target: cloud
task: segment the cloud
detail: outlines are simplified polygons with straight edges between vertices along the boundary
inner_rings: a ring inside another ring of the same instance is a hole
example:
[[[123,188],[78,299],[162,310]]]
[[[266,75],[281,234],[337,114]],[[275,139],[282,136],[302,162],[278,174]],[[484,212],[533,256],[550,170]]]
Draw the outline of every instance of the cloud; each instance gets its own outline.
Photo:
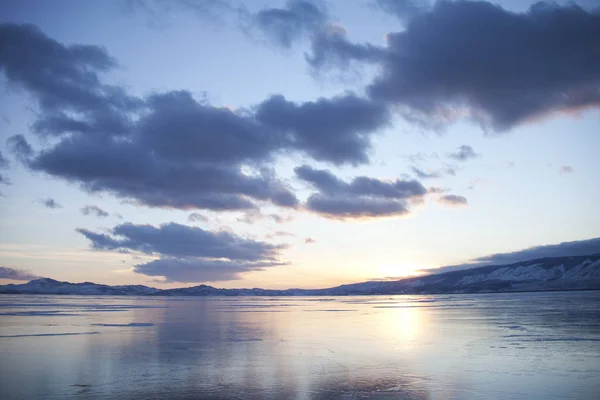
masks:
[[[438,1],[431,9],[414,14],[406,20],[404,30],[386,35],[387,44],[376,57],[366,56],[360,46],[344,40],[329,41],[327,46],[320,46],[327,54],[316,57],[316,60],[334,58],[337,65],[346,65],[353,60],[379,63],[380,72],[368,87],[367,92],[371,99],[382,101],[394,106],[407,120],[431,127],[441,127],[460,118],[470,118],[486,128],[501,132],[536,118],[543,117],[551,113],[576,111],[588,107],[597,108],[600,104],[600,53],[593,47],[600,39],[600,11],[585,11],[574,4],[564,5],[536,3],[526,12],[514,13],[486,1]],[[398,4],[384,1],[384,5]],[[318,66],[326,63],[311,63]]]
[[[54,209],[58,208],[62,208],[62,206],[52,198],[48,198],[44,199],[40,199],[39,202],[45,206],[47,208]]]
[[[327,170],[319,170],[306,165],[295,168],[296,177],[309,183],[319,191],[312,194],[306,202],[305,207],[310,210],[328,218],[339,219],[349,219],[374,218],[388,216],[400,216],[410,213],[410,203],[421,199],[428,192],[421,183],[415,180],[407,181],[398,180],[390,182],[362,176],[357,177],[348,183],[338,178]]]
[[[381,9],[386,12],[396,16],[403,21],[405,21],[413,17],[417,14],[425,12],[430,7],[429,2],[422,0],[375,0],[376,5]]]
[[[356,165],[368,162],[368,151],[371,146],[370,138],[375,131],[387,125],[390,121],[390,113],[385,105],[365,99],[350,93],[329,99],[321,98],[315,101],[298,104],[288,101],[281,95],[273,96],[259,105],[256,111],[256,119],[262,123],[272,127],[289,136],[292,147],[303,152],[316,160],[330,162],[338,165],[348,163]]]
[[[205,222],[205,223],[209,221],[208,217],[199,213],[195,212],[193,213],[191,213],[188,217],[188,221],[191,222],[196,222],[198,221]]]
[[[440,178],[445,175],[449,175],[454,176],[456,173],[456,168],[449,166],[447,166],[440,170],[433,170],[425,171],[412,165],[411,169],[419,179],[431,179]]]
[[[5,267],[0,266],[0,279],[15,280],[27,281],[40,278],[40,277],[32,274],[27,271],[20,269],[16,269]]]
[[[10,185],[11,183],[10,179],[1,174],[0,175],[0,184]]]
[[[123,88],[104,84],[99,77],[117,64],[101,47],[80,45],[66,46],[47,37],[33,26],[4,24],[0,26],[0,67],[10,83],[22,87],[38,101],[39,109],[34,126],[37,133],[57,136],[37,152],[30,146],[24,136],[18,135],[9,139],[9,147],[28,168],[77,184],[90,193],[104,192],[148,207],[221,210],[256,210],[261,202],[292,208],[297,206],[298,200],[292,191],[278,179],[270,166],[278,155],[297,152],[318,160],[338,165],[367,163],[372,134],[389,123],[390,115],[387,105],[348,93],[329,99],[295,103],[277,95],[237,113],[195,98],[189,91],[157,92],[142,99],[128,95]],[[26,45],[37,51],[31,53]]]
[[[7,169],[10,165],[9,161],[3,156],[2,152],[0,152],[0,169]]]
[[[566,166],[561,166],[558,171],[560,175],[570,174],[573,173],[574,169],[570,166],[568,166],[564,165]]]
[[[467,263],[458,265],[447,266],[426,271],[438,273],[471,268],[489,265],[504,265],[532,260],[541,258],[564,257],[600,254],[600,238],[592,238],[583,240],[567,242],[555,244],[529,247],[525,249],[512,252],[502,253],[498,253],[476,258]]]
[[[287,48],[291,47],[302,38],[307,37],[320,30],[325,24],[328,18],[328,14],[325,5],[319,1],[295,0],[288,0],[283,8],[266,8],[261,10],[254,14],[247,16],[250,20],[251,28],[256,28],[273,41],[282,47]]]
[[[386,54],[383,48],[366,43],[364,44],[356,44],[349,41],[346,30],[342,27],[330,23],[327,27],[314,35],[311,40],[311,53],[305,55],[306,60],[311,67],[317,72],[324,71],[334,68],[347,69],[354,65],[358,62],[363,63],[377,63],[383,60]]]
[[[275,258],[282,247],[252,240],[244,239],[228,232],[213,232],[204,230],[200,228],[182,225],[171,222],[157,227],[150,225],[137,225],[130,223],[120,224],[111,230],[111,235],[101,234],[84,229],[76,229],[92,242],[92,247],[96,249],[111,250],[125,250],[141,252],[147,254],[159,254],[167,256],[180,257],[190,256],[195,257],[204,257],[223,258],[252,261]]]
[[[436,171],[426,172],[414,166],[410,168],[412,169],[412,170],[419,179],[425,179],[438,178],[442,177],[442,175],[440,171]]]
[[[9,149],[17,158],[19,160],[23,162],[27,162],[34,153],[33,149],[22,134],[9,137],[6,142]]]
[[[281,224],[289,222],[293,220],[293,216],[289,215],[269,214],[264,214],[257,210],[252,210],[244,213],[242,217],[237,218],[237,221],[248,224],[253,224],[266,219],[269,219],[278,224]]]
[[[434,194],[440,194],[444,193],[448,191],[448,189],[446,189],[438,187],[429,187],[428,192]]]
[[[53,147],[43,150],[27,163],[31,169],[78,183],[89,192],[110,192],[118,197],[135,200],[141,204],[153,207],[188,209],[236,210],[257,208],[254,200],[271,202],[279,206],[294,207],[297,203],[295,196],[267,169],[263,168],[250,175],[241,172],[245,162],[266,161],[279,144],[277,139],[259,131],[253,122],[227,111],[199,103],[187,92],[171,92],[152,96],[148,101],[150,111],[138,121],[137,128],[126,135],[127,141],[123,137],[78,135],[63,139]]]
[[[449,194],[441,197],[439,200],[440,203],[449,206],[464,206],[468,205],[468,203],[467,199],[463,196]]]
[[[134,271],[138,273],[150,276],[160,276],[165,278],[167,282],[210,282],[234,280],[240,279],[241,274],[250,272],[261,271],[268,267],[284,265],[286,263],[272,262],[253,262],[255,263],[217,260],[195,259],[183,259],[167,257],[134,266]]]
[[[81,213],[86,216],[90,215],[94,215],[101,218],[109,217],[109,213],[99,207],[95,205],[86,205],[80,209]]]
[[[295,44],[322,28],[329,17],[325,3],[320,0],[289,0],[281,7],[266,7],[256,12],[249,11],[243,4],[236,5],[224,0],[173,0],[168,2],[157,0],[127,0],[125,11],[140,11],[149,17],[153,25],[164,26],[168,22],[166,16],[174,12],[183,12],[188,15],[192,14],[204,22],[216,22],[220,25],[229,24],[237,25],[248,35],[252,37],[262,37],[282,48],[290,48]]]
[[[304,241],[305,244],[312,244],[316,243],[316,240],[312,238],[308,237],[309,238],[305,238]]]
[[[525,13],[512,13],[490,3],[469,1],[437,2],[430,12],[417,15],[409,21],[405,31],[388,35],[388,56],[383,64],[384,71],[368,89],[371,96],[408,107],[413,116],[420,115],[426,118],[436,117],[451,120],[457,115],[466,114],[485,126],[500,131],[551,112],[573,110],[588,106],[597,107],[600,103],[598,80],[600,76],[600,54],[592,50],[591,43],[600,39],[600,14],[586,11],[575,5],[562,6],[538,3]]]
[[[475,261],[481,264],[506,264],[533,259],[549,257],[561,257],[596,254],[600,253],[600,238],[594,238],[590,239],[577,241],[565,242],[556,244],[530,247],[526,249],[518,251],[506,253],[499,253],[486,256],[475,259]]]
[[[276,231],[276,232],[266,235],[265,237],[269,239],[280,237],[291,237],[295,236],[295,235],[289,232],[281,231]]]
[[[268,214],[267,217],[272,219],[275,223],[280,224],[287,223],[293,220],[295,218],[294,217],[290,215],[284,216],[285,215],[272,214]]]
[[[130,223],[121,224],[111,229],[110,234],[97,233],[86,229],[76,229],[90,241],[92,248],[99,250],[135,252],[161,257],[156,260],[134,266],[136,272],[152,276],[164,276],[168,281],[191,282],[237,279],[244,272],[260,270],[269,266],[284,265],[279,259],[280,253],[286,246],[246,239],[228,232],[213,232],[194,227],[182,225],[171,222],[157,227],[149,225],[137,225]]]
[[[32,25],[21,25],[6,23],[0,25],[0,69],[4,72],[10,83],[26,89],[30,93],[34,94],[43,115],[33,124],[33,129],[40,134],[61,135],[67,132],[80,132],[100,134],[119,134],[129,129],[130,122],[122,110],[133,110],[140,106],[140,100],[128,95],[121,88],[100,83],[99,74],[114,68],[117,64],[102,47],[78,45],[65,46],[49,38]]]
[[[464,162],[470,159],[475,158],[479,156],[479,154],[475,153],[475,152],[471,146],[465,145],[461,145],[457,151],[452,153],[448,154],[448,157],[454,159],[458,161]]]

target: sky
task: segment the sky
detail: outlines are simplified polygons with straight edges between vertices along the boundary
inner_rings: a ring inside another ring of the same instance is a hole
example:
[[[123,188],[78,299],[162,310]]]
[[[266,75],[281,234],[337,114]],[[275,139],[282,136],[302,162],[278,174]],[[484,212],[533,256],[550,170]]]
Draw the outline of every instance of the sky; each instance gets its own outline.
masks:
[[[4,0],[0,5],[0,283],[18,283],[42,276],[74,282],[89,281],[111,285],[140,284],[164,288],[209,284],[217,287],[316,288],[376,279],[394,279],[467,266],[514,262],[539,257],[600,253],[600,112],[600,2],[456,1],[381,0],[331,1],[140,0],[82,1]]]

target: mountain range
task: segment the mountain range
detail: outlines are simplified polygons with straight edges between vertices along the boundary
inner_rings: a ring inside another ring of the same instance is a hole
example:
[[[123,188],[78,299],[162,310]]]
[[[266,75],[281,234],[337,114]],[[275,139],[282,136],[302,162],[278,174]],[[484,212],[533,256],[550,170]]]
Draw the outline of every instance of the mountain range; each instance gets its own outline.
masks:
[[[322,289],[296,289],[276,290],[255,288],[249,289],[221,289],[205,285],[172,289],[160,289],[139,285],[110,286],[88,282],[80,283],[62,282],[47,278],[36,279],[24,284],[16,284],[0,285],[0,294],[51,294],[74,295],[120,295],[143,296],[314,296],[406,294],[479,293],[522,291],[581,290],[600,290],[600,254],[584,256],[542,258],[505,265],[491,265],[397,280],[371,281]]]

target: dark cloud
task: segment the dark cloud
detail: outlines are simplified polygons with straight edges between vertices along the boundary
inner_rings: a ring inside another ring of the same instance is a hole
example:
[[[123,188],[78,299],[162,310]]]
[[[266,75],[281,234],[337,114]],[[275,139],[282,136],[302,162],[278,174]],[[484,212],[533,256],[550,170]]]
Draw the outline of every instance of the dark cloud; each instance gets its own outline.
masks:
[[[445,205],[452,206],[464,206],[468,205],[468,203],[467,199],[463,196],[462,196],[450,194],[442,196],[439,200],[439,202]]]
[[[87,205],[80,209],[80,210],[82,214],[87,216],[90,215],[94,215],[101,218],[109,217],[109,213],[99,207],[95,205]]]
[[[150,113],[138,120],[138,128],[130,133],[125,141],[121,137],[80,135],[66,138],[53,147],[42,151],[28,163],[31,168],[81,184],[83,188],[91,192],[107,191],[125,199],[134,199],[147,206],[185,209],[198,208],[221,210],[251,209],[257,207],[252,200],[269,201],[279,206],[294,207],[297,203],[294,194],[272,175],[268,169],[260,169],[253,175],[242,173],[243,162],[268,160],[271,152],[277,148],[277,139],[266,134],[262,138],[253,123],[228,111],[198,103],[188,92],[171,92],[152,96],[148,102]]]
[[[558,244],[538,246],[531,247],[523,250],[507,253],[499,253],[486,256],[475,259],[477,263],[485,265],[490,264],[506,264],[533,259],[549,257],[559,257],[600,254],[600,237],[587,240],[564,242]]]
[[[471,146],[465,145],[461,145],[457,151],[452,153],[448,154],[448,157],[454,159],[458,161],[464,162],[470,159],[475,158],[479,156],[479,154],[475,153],[475,152]]]
[[[288,101],[281,95],[274,96],[259,105],[256,111],[256,119],[262,123],[280,131],[286,134],[292,148],[302,151],[317,160],[341,164],[347,163],[356,164],[366,163],[368,159],[368,151],[371,145],[370,138],[376,130],[385,126],[390,122],[390,113],[385,105],[362,98],[352,94],[348,94],[330,99],[321,98],[316,101],[298,104]]]
[[[283,8],[265,8],[256,13],[249,16],[251,26],[259,30],[277,44],[285,48],[290,48],[296,42],[303,38],[307,37],[320,30],[325,24],[328,18],[326,7],[322,2],[318,1],[296,0],[288,0]]]
[[[33,149],[22,134],[9,137],[6,142],[9,149],[19,160],[23,162],[27,162],[34,153]]]
[[[34,151],[21,134],[10,138],[9,147],[30,169],[75,183],[91,193],[107,192],[124,199],[148,206],[180,209],[255,210],[262,201],[285,207],[296,207],[299,200],[269,167],[276,156],[293,152],[303,153],[315,159],[336,164],[358,164],[367,162],[372,133],[389,123],[390,115],[386,105],[350,94],[311,102],[295,103],[276,95],[240,114],[212,105],[204,99],[198,100],[187,90],[156,93],[143,99],[133,98],[121,88],[103,84],[99,76],[116,64],[103,48],[91,46],[65,46],[49,38],[32,26],[4,24],[0,32],[2,51],[0,67],[10,83],[24,87],[40,103],[36,131],[58,136],[57,140],[47,141],[39,152]]]
[[[215,232],[207,231],[197,227],[192,227],[173,223],[163,224],[158,227],[150,225],[137,225],[130,223],[124,223],[117,226],[111,230],[111,235],[97,233],[84,229],[76,229],[92,242],[92,247],[96,249],[109,250],[126,250],[140,252],[147,254],[160,255],[172,257],[200,257],[223,258],[246,261],[258,261],[268,259],[275,259],[282,247],[265,243],[242,238],[228,232]]]
[[[199,213],[195,212],[193,213],[191,213],[188,217],[188,221],[191,222],[195,222],[199,221],[203,222],[207,222],[209,221],[208,217]]]
[[[165,278],[167,282],[209,282],[233,280],[240,279],[241,275],[248,272],[261,271],[268,267],[283,265],[286,263],[272,262],[255,262],[253,263],[245,262],[214,260],[208,260],[199,258],[187,259],[171,258],[167,257],[134,266],[134,271],[138,273],[150,276],[160,276]]]
[[[152,276],[163,276],[169,281],[192,282],[237,279],[242,272],[260,270],[268,266],[283,265],[278,259],[280,251],[286,246],[246,239],[227,232],[213,232],[174,223],[163,224],[158,227],[125,223],[112,228],[110,235],[94,232],[84,229],[76,229],[90,241],[93,249],[134,252],[160,256],[160,259],[135,266],[136,272]]]
[[[398,180],[389,182],[362,176],[354,178],[349,184],[333,175],[330,171],[314,169],[305,165],[295,169],[296,175],[316,188],[319,192],[312,194],[308,199],[305,205],[307,209],[332,219],[354,219],[404,215],[410,212],[410,203],[421,199],[428,192],[421,183],[415,180],[407,181]]]
[[[10,179],[5,176],[1,174],[0,175],[0,184],[11,185],[11,183]]]
[[[368,89],[373,97],[407,106],[411,115],[450,120],[465,112],[484,125],[500,131],[530,119],[550,112],[575,110],[582,107],[599,105],[600,53],[593,50],[593,44],[600,39],[600,14],[586,11],[575,5],[561,6],[539,2],[524,14],[512,13],[490,3],[469,1],[442,2],[436,3],[430,12],[419,14],[409,21],[405,31],[388,35],[388,56],[383,64],[384,71]]]
[[[129,129],[130,122],[123,111],[136,109],[142,104],[139,100],[128,95],[119,87],[103,84],[98,74],[115,67],[116,63],[102,47],[78,45],[65,46],[49,38],[32,25],[5,24],[0,24],[0,68],[6,75],[10,83],[22,87],[34,95],[43,114],[33,125],[35,131],[42,134],[59,135],[69,132],[79,132],[103,134],[119,134]]]
[[[0,152],[0,169],[5,169],[9,167],[10,165],[9,161],[3,156],[2,152]]]
[[[363,44],[356,44],[349,41],[346,30],[340,26],[329,24],[327,27],[314,35],[311,40],[311,53],[305,56],[308,63],[314,70],[318,72],[334,68],[348,69],[357,62],[366,63],[374,63],[382,61],[386,55],[385,49],[367,43]]]
[[[0,279],[15,280],[27,281],[40,278],[38,276],[34,275],[24,270],[20,269],[16,269],[5,267],[0,266]]]
[[[396,16],[401,20],[404,21],[413,17],[417,14],[427,11],[430,6],[429,1],[419,0],[375,0],[376,5],[381,9],[386,12]]]
[[[429,10],[417,13],[408,18],[403,31],[386,35],[387,47],[381,49],[382,55],[365,56],[361,45],[352,44],[339,36],[325,46],[317,43],[317,51],[313,50],[315,60],[335,60],[334,64],[345,66],[352,60],[380,63],[381,71],[367,90],[371,98],[391,104],[408,120],[432,127],[439,127],[465,116],[473,119],[486,128],[502,131],[524,122],[555,112],[567,112],[600,105],[600,53],[593,47],[600,39],[600,11],[587,11],[573,4],[563,6],[541,2],[534,5],[525,13],[515,13],[488,2],[459,0],[455,1],[439,1]],[[381,5],[390,7],[404,2],[382,1]],[[313,66],[330,65],[326,62],[313,62]]]
[[[62,208],[62,206],[55,200],[51,198],[47,198],[45,199],[41,199],[38,201],[42,204],[47,208],[51,209]]]
[[[574,169],[570,166],[561,166],[559,169],[559,174],[562,175],[569,174],[573,173]]]
[[[468,263],[457,265],[447,266],[431,270],[427,270],[427,272],[444,272],[471,268],[489,265],[503,265],[543,258],[579,256],[586,255],[600,254],[600,238],[594,238],[578,241],[564,242],[556,244],[536,246],[513,252],[493,254],[473,259]]]

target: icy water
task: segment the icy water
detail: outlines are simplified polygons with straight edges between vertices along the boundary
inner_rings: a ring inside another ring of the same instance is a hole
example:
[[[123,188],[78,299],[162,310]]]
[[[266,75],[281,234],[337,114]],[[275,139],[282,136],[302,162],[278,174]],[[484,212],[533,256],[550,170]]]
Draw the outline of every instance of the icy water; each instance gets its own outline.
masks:
[[[0,399],[435,399],[600,399],[600,292],[519,293],[515,294],[312,298],[200,298],[45,296],[0,295]]]

